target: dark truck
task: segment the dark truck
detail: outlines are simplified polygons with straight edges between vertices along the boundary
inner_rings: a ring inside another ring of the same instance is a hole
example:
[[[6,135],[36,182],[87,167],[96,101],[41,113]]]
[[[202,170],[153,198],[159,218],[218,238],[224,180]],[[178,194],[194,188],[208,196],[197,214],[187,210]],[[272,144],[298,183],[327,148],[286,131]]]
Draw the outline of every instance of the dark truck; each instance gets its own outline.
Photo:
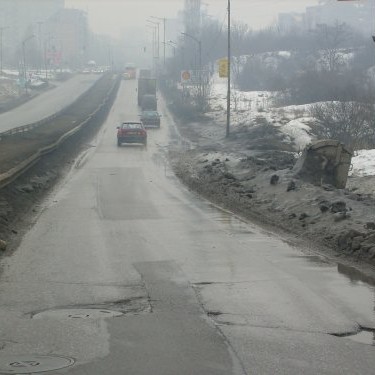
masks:
[[[138,106],[142,106],[143,97],[147,95],[149,99],[151,95],[155,97],[154,98],[153,102],[156,103],[156,79],[154,78],[145,78],[140,76],[138,80]],[[148,108],[151,109],[156,110],[156,106],[155,108]],[[141,109],[145,109],[147,108],[143,108]]]

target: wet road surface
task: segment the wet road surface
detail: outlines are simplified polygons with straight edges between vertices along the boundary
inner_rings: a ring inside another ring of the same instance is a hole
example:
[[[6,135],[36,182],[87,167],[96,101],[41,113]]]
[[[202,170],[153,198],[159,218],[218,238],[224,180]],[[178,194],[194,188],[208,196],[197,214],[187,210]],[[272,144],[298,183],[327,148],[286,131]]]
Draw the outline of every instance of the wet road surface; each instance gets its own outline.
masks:
[[[374,327],[374,287],[351,274],[349,270],[318,256],[291,247],[280,239],[217,208],[188,191],[176,180],[165,159],[169,145],[180,142],[170,117],[164,110],[161,129],[149,129],[148,146],[116,146],[116,125],[121,121],[138,118],[134,80],[122,83],[118,97],[108,119],[87,153],[81,157],[65,180],[46,201],[35,222],[12,257],[3,259],[0,284],[0,373],[36,373],[47,370],[54,374],[161,374],[373,374],[375,365]]]

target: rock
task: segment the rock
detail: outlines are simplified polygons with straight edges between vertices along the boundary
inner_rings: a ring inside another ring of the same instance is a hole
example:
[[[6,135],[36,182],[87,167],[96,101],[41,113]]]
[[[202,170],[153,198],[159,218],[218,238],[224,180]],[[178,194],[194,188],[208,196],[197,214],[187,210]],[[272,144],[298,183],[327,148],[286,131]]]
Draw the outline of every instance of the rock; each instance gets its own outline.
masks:
[[[24,185],[18,188],[19,191],[26,193],[32,193],[34,191],[34,187],[30,184],[25,184],[27,185]]]
[[[270,180],[270,184],[272,185],[276,185],[277,184],[279,180],[279,176],[275,174],[276,175],[272,175]]]
[[[352,216],[349,213],[345,212],[338,212],[333,214],[334,220],[336,222],[338,222],[349,218]]]
[[[250,188],[246,190],[246,193],[255,193],[256,191],[254,187],[250,187]]]
[[[289,182],[287,188],[287,192],[296,190],[296,185],[295,180],[294,182],[293,180]]]
[[[5,241],[1,240],[0,241],[0,251],[5,251],[7,247],[7,243]]]
[[[327,184],[323,184],[322,187],[325,191],[334,191],[335,189],[335,187],[331,185]]]
[[[371,259],[375,259],[375,247],[373,247],[369,249],[368,253],[368,257]]]
[[[368,222],[365,224],[365,228],[371,230],[375,230],[375,222]]]
[[[369,258],[373,260],[375,260],[375,247],[370,249],[368,255],[369,253]]]
[[[223,177],[227,179],[234,180],[236,180],[236,177],[232,174],[229,172],[224,172]]]
[[[332,203],[330,208],[332,213],[340,213],[345,212],[347,211],[346,206],[346,202],[341,200],[339,200]]]
[[[322,201],[321,203],[320,201],[319,207],[321,212],[323,213],[328,211],[330,207],[330,203],[327,201]]]
[[[291,219],[298,217],[297,216],[295,213],[292,213],[288,216],[290,220]]]
[[[344,233],[346,234],[341,234],[337,239],[337,243],[339,250],[345,250],[351,247],[352,239],[348,234],[349,233]]]
[[[358,237],[354,237],[351,245],[351,249],[354,251],[359,250],[361,247],[361,243],[363,242],[364,238],[363,236],[356,236]]]
[[[375,245],[375,233],[369,235],[365,238],[364,243],[370,245]]]
[[[310,216],[306,213],[301,213],[300,217],[299,215],[299,220],[303,220],[308,217]]]
[[[363,241],[361,244],[361,251],[363,252],[367,252],[374,246],[370,244],[365,244]]]

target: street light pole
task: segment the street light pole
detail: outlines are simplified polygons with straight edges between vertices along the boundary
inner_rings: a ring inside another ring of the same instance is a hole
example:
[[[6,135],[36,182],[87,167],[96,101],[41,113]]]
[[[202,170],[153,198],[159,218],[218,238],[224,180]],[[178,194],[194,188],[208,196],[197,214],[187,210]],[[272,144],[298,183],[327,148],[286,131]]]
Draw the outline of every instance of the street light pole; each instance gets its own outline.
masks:
[[[162,18],[153,16],[150,16],[151,18],[159,20],[163,22],[163,43],[164,47],[163,56],[163,63],[165,69],[166,59],[166,18]]]
[[[199,79],[199,95],[201,101],[202,99],[202,57],[202,41],[193,36],[187,33],[183,32],[181,34],[190,38],[195,41],[198,45],[199,53],[199,71],[198,75]]]
[[[230,0],[228,0],[228,73],[228,77],[227,98],[227,116],[226,133],[226,137],[229,137],[230,131],[231,109],[231,5]]]
[[[22,47],[23,63],[23,67],[24,71],[23,74],[24,78],[25,90],[26,95],[28,94],[27,79],[27,75],[26,58],[25,48],[26,42],[27,42],[33,38],[34,38],[35,35],[31,35],[22,42]]]
[[[160,23],[158,22],[156,22],[149,20],[146,21],[152,24],[156,25],[157,29],[157,63],[157,76],[159,75],[158,73],[159,67],[160,49]]]
[[[41,73],[42,69],[43,62],[42,55],[42,25],[45,23],[41,21],[40,21],[38,23],[37,21],[38,27],[38,34],[39,52],[39,57],[38,61],[39,65],[38,67]]]
[[[3,32],[4,28],[2,26],[0,29],[0,74],[2,77],[3,73]]]
[[[0,27],[0,75],[3,75],[3,31],[10,27]]]
[[[147,27],[152,29],[152,65],[154,74],[156,74],[156,26],[148,25],[147,26]]]

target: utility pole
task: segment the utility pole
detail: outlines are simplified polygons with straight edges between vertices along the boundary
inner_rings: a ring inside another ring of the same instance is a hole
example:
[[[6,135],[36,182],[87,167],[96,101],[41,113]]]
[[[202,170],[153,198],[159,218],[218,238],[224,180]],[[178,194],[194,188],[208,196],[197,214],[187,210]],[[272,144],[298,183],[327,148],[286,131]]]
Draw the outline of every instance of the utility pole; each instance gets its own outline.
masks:
[[[4,27],[0,27],[0,74],[2,77],[3,73],[3,33]]]
[[[42,58],[42,31],[41,29],[44,22],[40,21],[38,23],[37,21],[38,27],[38,38],[39,50],[38,67],[40,73],[42,70],[43,59]]]
[[[3,31],[10,27],[0,27],[0,75],[3,75]]]
[[[157,75],[157,71],[156,65],[157,61],[156,50],[157,29],[157,27],[152,25],[145,25],[149,28],[152,29],[152,66],[153,74]]]
[[[164,53],[163,60],[164,68],[165,70],[166,60],[166,19],[164,16],[163,21],[163,32],[164,36],[163,34],[164,42]]]
[[[157,78],[159,75],[159,67],[160,49],[160,24],[159,22],[155,22],[150,20],[145,20],[148,22],[156,26],[157,28],[157,46],[156,50],[157,56],[157,63],[156,72]]]
[[[230,0],[228,0],[228,77],[227,98],[227,116],[226,133],[226,137],[229,137],[230,132],[231,108],[231,55],[231,5]]]
[[[199,60],[199,65],[198,69],[199,69],[198,73],[199,85],[198,89],[199,93],[199,98],[201,102],[203,99],[203,91],[202,72],[202,44],[201,40],[187,33],[183,32],[181,34],[188,37],[193,40],[198,44]],[[203,102],[199,103],[202,104],[202,103]]]
[[[28,41],[35,37],[35,35],[31,35],[24,40],[23,39],[22,46],[22,50],[23,60],[24,70],[23,75],[25,87],[25,92],[27,96],[28,93],[28,89],[27,74],[26,57],[25,46]]]
[[[166,19],[165,17],[163,18],[152,16],[149,17],[155,19],[162,21],[163,23],[163,43],[164,47],[163,56],[163,64],[165,70],[166,58]]]

